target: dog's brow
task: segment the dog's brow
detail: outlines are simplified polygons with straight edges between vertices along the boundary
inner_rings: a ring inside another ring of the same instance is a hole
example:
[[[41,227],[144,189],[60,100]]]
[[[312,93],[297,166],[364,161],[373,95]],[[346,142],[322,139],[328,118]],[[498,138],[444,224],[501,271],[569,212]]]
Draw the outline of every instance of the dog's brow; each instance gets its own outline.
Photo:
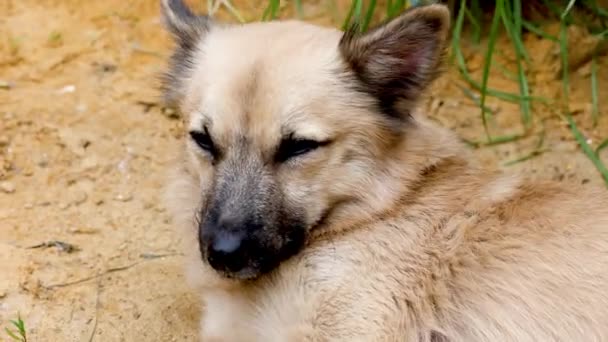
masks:
[[[200,130],[203,130],[213,125],[213,122],[211,118],[206,112],[202,111],[196,111],[195,116],[197,118],[199,118],[197,123],[196,128]]]
[[[322,140],[327,140],[329,137],[322,133],[314,123],[310,122],[310,118],[305,115],[303,111],[295,110],[290,110],[285,116],[286,119],[280,129],[281,135],[281,139],[299,139]]]
[[[287,130],[282,133],[280,137],[281,141],[288,140],[318,140],[318,137],[313,136],[309,135],[300,134],[293,130]]]
[[[332,139],[331,133],[327,132],[320,126],[314,125],[309,122],[308,123],[292,124],[287,127],[283,127],[281,130],[281,139],[293,139],[300,140],[298,139],[310,140],[323,141]]]

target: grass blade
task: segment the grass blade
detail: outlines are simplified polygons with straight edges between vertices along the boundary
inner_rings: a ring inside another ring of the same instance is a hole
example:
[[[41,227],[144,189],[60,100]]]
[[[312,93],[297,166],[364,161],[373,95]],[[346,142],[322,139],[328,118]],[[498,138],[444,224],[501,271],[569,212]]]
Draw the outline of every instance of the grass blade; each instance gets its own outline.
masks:
[[[506,17],[510,17],[513,18],[513,22],[512,31],[516,39],[514,43],[517,45],[516,48],[521,57],[529,64],[530,60],[529,55],[526,50],[522,40],[522,11],[521,0],[513,0],[513,11],[510,12],[508,4],[510,2],[505,3],[505,11],[503,11]]]
[[[473,141],[465,139],[461,139],[467,144],[471,146],[476,148],[484,146],[493,146],[505,143],[513,142],[525,137],[525,134],[509,134],[511,135],[493,136],[490,140],[484,141]]]
[[[370,2],[367,9],[365,17],[361,26],[361,31],[366,31],[368,28],[371,22],[372,21],[376,6],[376,0],[370,0]]]
[[[600,156],[599,155],[599,154],[604,148],[608,147],[608,139],[603,140],[598,146],[595,151],[596,155]]]
[[[482,9],[480,5],[480,1],[476,0],[472,1],[471,2],[471,13],[473,17],[477,21],[479,28],[479,33],[474,33],[474,42],[478,45],[481,41],[481,37],[483,29],[482,27],[483,21],[483,14],[484,16]]]
[[[457,17],[452,36],[452,51],[453,55],[452,57],[456,59],[456,64],[462,76],[467,83],[477,91],[482,91],[482,85],[477,81],[473,79],[468,70],[460,45],[466,8],[466,1],[461,1]],[[517,94],[509,93],[486,87],[485,91],[486,95],[510,102],[520,102],[522,98],[523,98],[533,101],[537,101],[549,104],[553,102],[553,100],[541,97],[530,96],[528,97],[523,97]]]
[[[404,0],[396,0],[395,2],[391,1],[392,5],[387,7],[387,16],[388,18],[392,18],[398,15],[406,6],[406,1]]]
[[[269,3],[265,10],[263,14],[262,20],[266,21],[267,20],[272,20],[276,19],[277,16],[279,11],[280,5],[280,0],[269,0]]]
[[[363,0],[354,0],[355,4],[354,15],[355,24],[356,23],[360,25],[362,16],[363,2]]]
[[[496,67],[499,71],[500,70],[505,77],[506,78],[512,81],[516,81],[517,82],[519,80],[518,75],[507,68],[504,64],[497,60],[494,60],[493,63]]]
[[[569,94],[569,78],[568,45],[568,31],[567,25],[565,20],[560,21],[560,50],[562,66],[562,73],[563,95],[563,102],[564,108],[568,108]]]
[[[547,33],[528,21],[522,20],[522,26],[527,30],[545,39],[550,40],[554,42],[559,42],[559,39],[556,37]]]
[[[262,15],[262,21],[266,21],[270,14],[271,8],[270,3],[265,9]]]
[[[522,97],[521,102],[520,100],[521,116],[522,122],[525,128],[526,129],[530,129],[532,124],[532,117],[530,105],[530,101],[526,98]],[[522,61],[518,57],[518,81],[520,93],[525,96],[529,96],[529,86],[527,78],[525,74]]]
[[[516,141],[526,136],[523,134],[518,134],[520,133],[516,134],[512,134],[499,136],[492,137],[486,144],[487,146],[491,146],[510,142]]]
[[[542,1],[545,7],[549,9],[549,11],[555,15],[555,18],[560,18],[569,22],[567,16],[563,18],[562,17],[564,13],[565,12],[560,11],[558,7],[554,4],[554,1],[550,0],[544,0]]]
[[[521,40],[521,18],[516,18],[521,15],[521,5],[520,0],[514,0],[515,13],[512,16],[506,3],[501,14],[503,23],[512,42],[517,56],[516,60],[518,69],[518,75],[517,79],[521,95],[529,96],[529,84],[524,69],[522,61],[527,59],[527,54]],[[521,120],[526,130],[531,129],[532,118],[529,100],[523,98],[520,102]],[[510,17],[514,18],[512,23]],[[519,23],[520,27],[516,27]]]
[[[453,32],[452,43],[453,51],[456,63],[464,79],[476,89],[479,89],[481,86],[474,80],[472,78],[468,71],[468,68],[461,49],[460,46],[460,38],[462,35],[462,31],[466,9],[466,1],[461,1],[456,21]],[[485,108],[483,107],[480,105],[481,108]]]
[[[602,162],[598,157],[596,153],[587,142],[585,138],[578,128],[571,115],[567,114],[565,117],[567,121],[575,139],[587,157],[589,158],[600,173],[606,184],[608,187],[608,169]]]
[[[245,19],[241,16],[240,12],[234,7],[230,1],[224,1],[223,3],[224,5],[231,14],[232,15],[241,23],[245,23]],[[277,3],[280,1],[276,0]]]
[[[539,135],[539,139],[534,148],[531,152],[523,156],[507,162],[502,165],[507,166],[511,166],[515,164],[529,160],[551,150],[548,148],[543,148],[544,142],[546,135],[544,125],[542,130]]]
[[[14,333],[14,332],[7,328],[5,328],[5,332],[14,340],[16,341],[20,341],[23,340]]]
[[[593,127],[597,126],[599,111],[598,87],[597,72],[597,56],[595,53],[592,58],[591,71],[591,84],[592,106],[592,111]]]
[[[608,18],[608,9],[600,7],[597,3],[597,0],[591,0],[589,1],[585,1],[584,0],[583,5],[585,5],[592,10],[596,14],[602,18],[599,19],[604,19]]]
[[[386,7],[386,16],[387,18],[391,18],[392,16],[391,17],[392,12],[393,2],[392,0],[387,0]]]
[[[566,8],[563,13],[562,12],[561,19],[564,20],[566,18],[576,1],[577,0],[570,0]]]
[[[24,321],[21,318],[19,314],[17,320],[11,320],[10,322],[17,330],[16,332],[10,329],[6,328],[5,327],[5,331],[9,337],[14,340],[20,342],[27,342],[27,337],[25,325]]]
[[[480,104],[481,108],[481,113],[484,130],[488,140],[492,140],[491,137],[488,126],[488,122],[487,113],[484,109],[487,96],[487,88],[491,64],[495,46],[498,36],[500,17],[501,17],[500,13],[503,9],[504,4],[504,0],[496,0],[496,6],[490,29],[488,44],[486,54],[485,63],[483,69]]]
[[[356,6],[357,8],[357,3],[361,1],[359,0],[352,0],[351,4],[348,11],[347,15],[342,26],[342,30],[347,30],[351,24],[352,19],[355,12]]]
[[[534,150],[533,150],[529,153],[523,156],[507,162],[503,163],[503,166],[511,166],[522,162],[527,161],[543,154],[549,151],[549,149],[536,149]]]
[[[296,14],[299,19],[302,19],[304,16],[302,1],[303,0],[294,0],[294,5]]]
[[[467,9],[465,9],[465,13],[472,27],[473,33],[472,31],[473,36],[473,40],[478,44],[481,40],[481,27],[480,23],[471,12]]]

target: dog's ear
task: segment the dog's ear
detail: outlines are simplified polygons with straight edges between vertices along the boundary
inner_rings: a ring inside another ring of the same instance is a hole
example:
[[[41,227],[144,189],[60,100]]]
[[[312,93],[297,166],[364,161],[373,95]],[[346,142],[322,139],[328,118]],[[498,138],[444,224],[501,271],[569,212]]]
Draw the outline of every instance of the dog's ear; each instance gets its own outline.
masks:
[[[165,105],[177,107],[185,92],[184,85],[184,81],[188,76],[194,64],[197,43],[201,41],[207,33],[211,30],[213,23],[209,17],[195,14],[184,4],[182,0],[161,0],[161,11],[163,20],[166,27],[174,38],[177,44],[169,62],[169,67],[162,77],[162,87]]]
[[[161,0],[161,12],[164,23],[166,27],[172,34],[175,40],[183,47],[187,48],[193,46],[210,28],[212,21],[208,16],[197,15],[192,12],[182,0]]]
[[[415,103],[421,93],[439,73],[444,54],[449,28],[450,15],[446,6],[436,4],[408,9],[401,15],[365,33],[358,33],[357,26],[345,32],[339,46],[341,53],[349,68],[354,72],[361,84],[362,90],[368,92],[377,99],[382,111],[393,117],[403,118]]]

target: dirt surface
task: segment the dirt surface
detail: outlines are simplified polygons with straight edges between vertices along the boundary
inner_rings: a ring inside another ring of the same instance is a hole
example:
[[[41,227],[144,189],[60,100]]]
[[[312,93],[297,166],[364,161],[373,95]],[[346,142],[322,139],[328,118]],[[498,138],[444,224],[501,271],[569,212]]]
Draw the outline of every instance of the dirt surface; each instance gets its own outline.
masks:
[[[157,75],[164,67],[170,41],[161,28],[156,0],[117,1],[37,0],[0,0],[0,327],[6,327],[20,313],[26,324],[31,341],[195,341],[199,311],[197,297],[190,293],[182,275],[179,237],[174,232],[160,198],[168,163],[179,136],[181,122],[159,106]],[[530,136],[515,143],[475,149],[485,164],[503,166],[507,172],[523,171],[533,177],[603,186],[598,172],[581,152],[563,121],[551,106],[533,103],[535,129]],[[425,105],[432,117],[472,141],[484,138],[478,108],[463,91],[467,86],[455,70],[450,70],[435,86]],[[570,107],[592,147],[608,136],[608,102],[608,58],[599,58],[600,120],[595,129],[591,124],[589,63],[583,62],[571,75]],[[529,69],[534,94],[561,100],[562,96],[557,46],[549,41],[526,35],[526,44],[531,54]],[[521,132],[519,104],[500,102],[490,97],[487,104],[495,113],[495,132]],[[330,26],[340,17],[324,2],[304,7],[310,20]],[[472,75],[479,77],[483,63],[482,50],[472,45],[465,49]],[[508,91],[517,91],[517,84],[497,67],[490,86]],[[542,155],[508,167],[503,164],[532,152],[544,127],[545,135]],[[507,40],[501,41],[498,63],[514,72],[513,54]],[[572,46],[581,51],[593,43],[583,29],[571,28]],[[248,20],[262,12],[258,1],[235,1]],[[2,330],[0,341],[9,340]]]

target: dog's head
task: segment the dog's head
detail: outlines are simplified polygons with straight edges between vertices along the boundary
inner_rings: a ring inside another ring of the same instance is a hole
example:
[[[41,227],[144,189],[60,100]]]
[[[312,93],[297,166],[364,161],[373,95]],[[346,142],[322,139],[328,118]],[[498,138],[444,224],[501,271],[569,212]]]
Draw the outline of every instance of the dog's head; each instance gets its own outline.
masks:
[[[162,0],[162,12],[167,26],[177,43],[165,84],[165,94],[168,101],[177,104],[187,119],[186,166],[196,178],[190,185],[197,194],[197,225],[200,250],[204,260],[222,275],[240,279],[254,278],[273,269],[303,247],[311,230],[320,229],[345,206],[389,199],[392,195],[391,185],[382,182],[389,172],[386,166],[392,162],[390,154],[402,141],[412,120],[410,115],[421,93],[435,77],[442,57],[448,29],[449,13],[443,5],[432,5],[409,10],[397,18],[363,34],[354,29],[346,33],[294,21],[232,25],[220,24],[207,17],[194,15],[180,0]]]

